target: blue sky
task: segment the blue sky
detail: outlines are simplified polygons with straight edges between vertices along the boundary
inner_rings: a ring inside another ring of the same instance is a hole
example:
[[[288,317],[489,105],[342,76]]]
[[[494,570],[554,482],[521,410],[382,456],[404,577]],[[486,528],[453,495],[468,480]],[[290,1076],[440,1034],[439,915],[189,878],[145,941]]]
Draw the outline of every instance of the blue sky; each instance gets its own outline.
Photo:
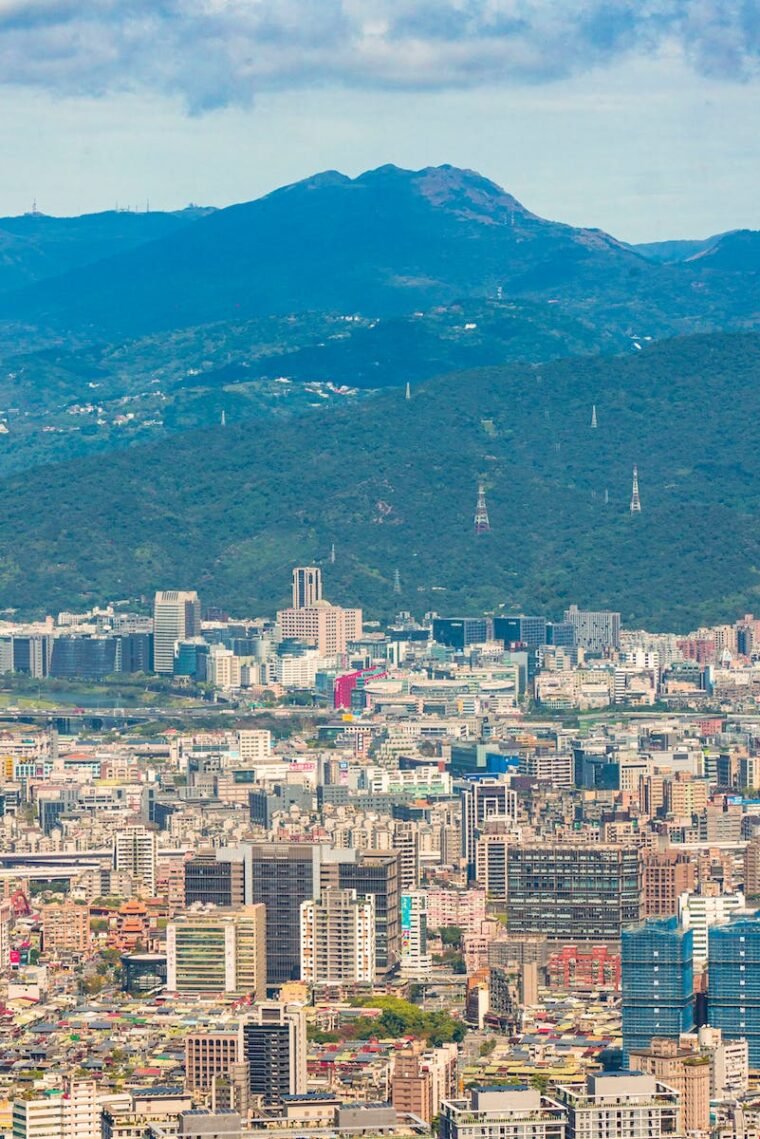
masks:
[[[3,156],[0,214],[19,213],[36,203],[47,213],[76,213],[125,205],[173,209],[192,201],[222,205],[248,199],[322,169],[337,168],[351,175],[387,162],[414,167],[447,162],[477,169],[502,185],[538,213],[575,224],[596,225],[632,242],[701,235],[736,227],[760,228],[760,69],[760,12],[755,0],[404,0],[89,0],[0,0],[0,144]]]

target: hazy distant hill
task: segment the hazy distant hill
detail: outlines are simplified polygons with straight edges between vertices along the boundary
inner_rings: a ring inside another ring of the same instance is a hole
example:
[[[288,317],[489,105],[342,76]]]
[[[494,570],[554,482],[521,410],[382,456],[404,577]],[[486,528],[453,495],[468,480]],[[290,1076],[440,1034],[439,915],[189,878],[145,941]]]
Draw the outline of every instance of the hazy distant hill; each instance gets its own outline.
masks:
[[[615,297],[641,273],[655,277],[666,272],[599,230],[579,229],[538,218],[497,185],[473,172],[445,166],[413,172],[386,165],[352,180],[333,171],[284,188],[260,199],[218,211],[190,226],[143,246],[38,285],[2,302],[0,317],[98,330],[112,336],[135,335],[155,330],[264,315],[313,311],[397,315],[454,302],[463,297],[494,298],[501,295],[588,298],[603,288]]]
[[[678,239],[655,242],[634,244],[631,248],[649,260],[662,263],[683,261],[710,248],[720,240],[722,235],[715,235],[704,239]]]
[[[70,218],[51,217],[40,213],[30,213],[16,217],[0,218],[0,294],[37,281],[62,274],[175,232],[209,211],[192,207],[175,213],[112,211]]]
[[[287,599],[290,566],[300,561],[325,563],[326,594],[336,601],[363,603],[376,613],[405,609],[453,614],[500,606],[559,613],[567,602],[622,609],[627,622],[683,629],[757,608],[760,581],[760,336],[715,334],[659,343],[630,358],[567,359],[544,367],[514,366],[455,374],[414,390],[408,402],[399,389],[325,414],[284,421],[266,420],[188,433],[156,444],[33,471],[0,484],[0,597],[4,606],[70,606],[162,587],[198,587],[206,601],[227,604],[237,612],[262,613]],[[472,522],[478,479],[486,485],[492,532],[476,539]],[[643,513],[631,518],[628,508],[633,463],[638,463]],[[392,591],[396,568],[402,581],[402,597]],[[590,428],[592,403],[597,407],[598,429]],[[336,565],[325,559],[334,541]]]

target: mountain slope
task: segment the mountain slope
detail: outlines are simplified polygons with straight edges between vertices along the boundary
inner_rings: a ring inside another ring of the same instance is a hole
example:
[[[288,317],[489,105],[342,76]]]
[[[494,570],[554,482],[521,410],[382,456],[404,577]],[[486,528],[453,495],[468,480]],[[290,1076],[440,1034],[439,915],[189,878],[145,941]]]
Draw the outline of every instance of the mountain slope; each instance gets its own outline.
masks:
[[[627,621],[682,630],[753,609],[760,591],[760,336],[719,334],[659,343],[630,358],[573,359],[539,367],[492,368],[446,377],[414,391],[409,402],[397,390],[323,416],[209,429],[154,445],[35,471],[0,484],[0,596],[2,604],[27,608],[67,606],[172,587],[199,587],[204,599],[250,613],[263,613],[286,601],[291,564],[324,561],[333,541],[337,562],[325,565],[326,591],[331,600],[361,603],[376,613],[403,608],[454,613],[501,605],[557,613],[571,600],[587,606],[620,608]],[[478,479],[486,485],[492,532],[476,539],[472,521]],[[628,506],[633,463],[638,463],[643,513],[631,518]],[[392,591],[396,568],[402,581],[402,597]],[[590,429],[591,403],[597,406],[598,429]]]
[[[0,319],[53,324],[115,336],[263,315],[317,311],[393,315],[453,302],[462,297],[494,297],[499,293],[545,296],[555,290],[585,297],[604,278],[608,290],[620,289],[632,274],[665,272],[600,231],[577,229],[538,218],[500,188],[474,172],[444,166],[414,172],[386,166],[352,180],[333,171],[284,188],[259,200],[218,211],[180,232],[5,298],[0,306]]]
[[[62,275],[73,269],[96,262],[178,231],[203,214],[191,209],[177,213],[113,211],[70,218],[52,217],[38,213],[0,219],[0,293],[6,293],[33,282]]]
[[[649,260],[662,263],[683,261],[709,249],[721,240],[722,235],[715,235],[704,239],[680,239],[634,244],[630,246],[633,250]]]

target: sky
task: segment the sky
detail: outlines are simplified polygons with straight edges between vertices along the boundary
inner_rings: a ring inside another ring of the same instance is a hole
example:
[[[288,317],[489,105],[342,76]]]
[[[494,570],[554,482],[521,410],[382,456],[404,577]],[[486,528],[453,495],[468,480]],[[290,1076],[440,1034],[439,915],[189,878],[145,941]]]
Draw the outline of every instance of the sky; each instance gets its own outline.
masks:
[[[17,214],[36,206],[48,214],[75,214],[119,207],[173,209],[191,202],[221,206],[252,198],[323,169],[339,169],[351,176],[388,162],[414,168],[446,162],[475,169],[502,185],[536,213],[578,225],[595,225],[629,242],[703,236],[738,227],[760,228],[760,5],[757,0],[87,0],[0,0],[0,215]]]

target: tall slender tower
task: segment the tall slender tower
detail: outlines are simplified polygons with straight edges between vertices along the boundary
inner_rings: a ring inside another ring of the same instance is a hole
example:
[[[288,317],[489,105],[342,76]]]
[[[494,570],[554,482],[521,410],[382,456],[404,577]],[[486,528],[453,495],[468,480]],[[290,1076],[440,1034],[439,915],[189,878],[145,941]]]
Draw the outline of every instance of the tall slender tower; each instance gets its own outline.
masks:
[[[597,419],[596,404],[592,405],[592,410],[591,423],[590,425],[592,429],[597,429]]]
[[[479,484],[478,493],[474,523],[476,534],[482,534],[490,531],[490,525],[485,496],[485,490],[483,484]]]
[[[405,398],[407,401],[411,400],[411,384],[407,380],[405,390]]]
[[[401,586],[400,573],[398,569],[394,569],[394,577],[393,590],[394,594],[401,594],[402,591]]]
[[[330,558],[330,564],[335,564],[336,556],[335,543],[331,543]]]
[[[222,427],[226,427],[226,413],[224,409],[222,409],[220,422]]]
[[[641,513],[641,506],[639,492],[638,477],[637,466],[634,464],[633,472],[632,495],[630,505],[630,510],[631,514],[637,513]]]

